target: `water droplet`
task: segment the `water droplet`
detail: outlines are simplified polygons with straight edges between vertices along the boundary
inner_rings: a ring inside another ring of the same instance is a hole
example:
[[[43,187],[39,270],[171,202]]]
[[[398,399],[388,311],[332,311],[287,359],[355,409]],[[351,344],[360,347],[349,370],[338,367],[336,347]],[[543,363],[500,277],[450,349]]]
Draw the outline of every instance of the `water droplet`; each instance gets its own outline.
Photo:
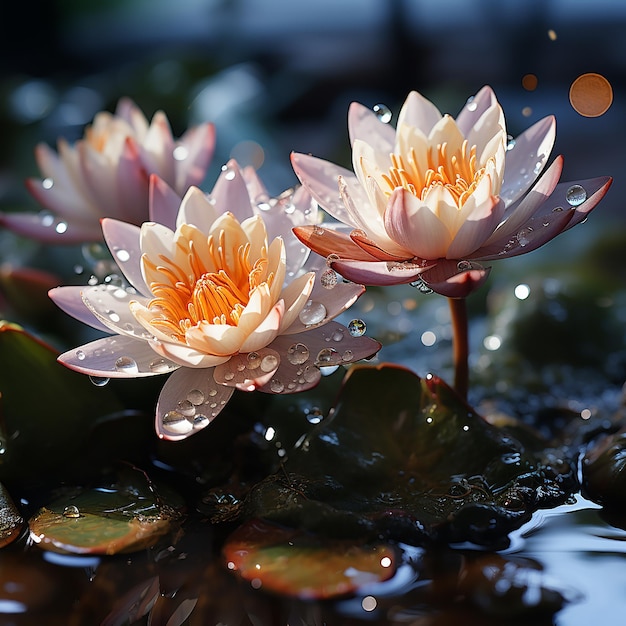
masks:
[[[188,157],[189,153],[187,147],[182,145],[177,145],[174,149],[172,154],[175,161],[183,161]]]
[[[563,207],[559,206],[552,208],[552,212],[562,212],[564,210]]]
[[[79,509],[74,505],[69,505],[64,508],[63,512],[63,516],[67,518],[71,518],[73,519],[78,518],[82,517],[81,516]]]
[[[271,208],[271,204],[266,201],[262,201],[257,203],[257,208],[262,211],[269,211]]]
[[[283,382],[277,379],[272,379],[270,383],[270,390],[274,393],[281,393],[284,391],[285,387]]]
[[[326,308],[323,304],[309,300],[299,314],[299,318],[302,323],[306,325],[311,325],[321,323],[325,318],[327,313]]]
[[[192,424],[194,430],[199,430],[207,426],[210,422],[209,418],[203,414],[197,414],[193,417]]]
[[[308,348],[305,344],[301,343],[295,343],[290,346],[287,351],[287,357],[290,363],[295,365],[299,365],[305,363],[308,359],[310,354]]]
[[[164,415],[162,421],[163,428],[173,433],[180,434],[188,434],[193,428],[193,426],[189,420],[179,412],[175,410],[171,410]]]
[[[336,349],[332,348],[324,348],[319,351],[316,359],[318,363],[323,364],[330,364],[336,362],[338,359],[338,353]]]
[[[506,150],[508,151],[514,148],[516,144],[516,140],[511,135],[507,135],[507,141]]]
[[[317,407],[313,407],[305,411],[307,420],[312,424],[317,424],[321,422],[324,418],[322,411]]]
[[[86,356],[83,350],[77,350],[75,354],[77,359],[81,361],[85,359],[86,357]]]
[[[420,293],[425,294],[430,294],[434,292],[421,278],[411,282],[409,285],[417,289]]]
[[[320,282],[323,287],[327,289],[332,289],[337,284],[338,280],[337,273],[333,269],[329,268],[321,272],[320,278]]]
[[[342,355],[342,361],[347,362],[353,361],[352,360],[354,355],[353,354],[352,350],[345,350]]]
[[[311,383],[316,381],[319,375],[319,371],[316,367],[312,365],[307,365],[304,370],[302,376],[305,382]]]
[[[54,183],[53,179],[49,178],[44,178],[42,181],[42,187],[45,189],[49,189],[53,187]]]
[[[462,260],[457,263],[457,268],[459,272],[462,272],[470,270],[473,268],[471,261],[466,260]]]
[[[118,260],[119,261],[123,263],[129,261],[131,256],[129,252],[127,250],[123,249],[118,249],[115,251],[115,255]]]
[[[167,373],[170,369],[170,364],[163,359],[156,359],[149,363],[149,368],[151,372],[158,373]]]
[[[99,387],[105,386],[109,382],[110,378],[106,377],[89,376],[90,381],[96,386]]]
[[[585,189],[580,185],[576,184],[569,187],[566,193],[566,199],[568,203],[572,206],[578,206],[582,204],[587,198],[587,194]]]
[[[392,113],[390,109],[386,105],[382,104],[377,104],[373,106],[373,110],[376,115],[381,122],[387,123],[391,122],[392,118]]]
[[[250,352],[247,356],[247,368],[251,370],[257,369],[261,364],[261,359],[260,355],[256,352]]]
[[[188,400],[183,400],[178,402],[176,410],[185,417],[193,417],[196,412],[196,407]]]
[[[344,331],[343,327],[341,327],[333,331],[331,338],[334,342],[339,342],[343,340],[344,338]]]
[[[139,370],[138,366],[136,362],[133,358],[126,356],[122,356],[117,359],[115,363],[115,369],[120,372],[131,374],[136,374]]]
[[[517,241],[521,247],[524,247],[530,243],[530,237],[533,230],[531,227],[521,229],[516,236]]]
[[[351,336],[355,337],[359,337],[363,335],[366,331],[366,326],[365,322],[359,319],[354,319],[349,322],[348,326],[348,330]]]
[[[313,228],[313,229],[312,233],[317,236],[321,236],[325,233],[325,229],[319,226],[315,225]]]
[[[270,372],[274,370],[278,367],[279,361],[278,357],[272,354],[268,354],[261,359],[260,365],[260,369],[264,372]]]
[[[227,165],[223,165],[221,169],[224,174],[225,179],[229,181],[230,181],[234,180],[236,176],[236,172],[231,168]]]
[[[468,111],[475,111],[477,108],[477,104],[474,100],[474,96],[472,96],[467,100],[466,107]]]
[[[105,313],[109,318],[112,322],[117,323],[119,322],[121,318],[120,318],[119,314],[112,310],[107,310]]]
[[[68,227],[67,223],[63,221],[61,221],[56,224],[55,229],[57,233],[61,234],[66,232]]]
[[[229,381],[233,380],[235,376],[234,372],[230,371],[224,373],[224,380]]]
[[[215,397],[217,394],[217,390],[215,389],[210,389],[208,393],[209,397]]]

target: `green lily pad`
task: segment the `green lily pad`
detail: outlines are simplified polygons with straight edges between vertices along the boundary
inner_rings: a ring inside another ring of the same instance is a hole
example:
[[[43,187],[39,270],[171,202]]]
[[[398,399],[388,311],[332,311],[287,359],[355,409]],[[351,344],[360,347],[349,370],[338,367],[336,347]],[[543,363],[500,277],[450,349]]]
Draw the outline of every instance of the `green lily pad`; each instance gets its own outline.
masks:
[[[385,365],[378,367],[356,367],[348,374],[331,414],[289,452],[281,470],[254,486],[241,510],[248,518],[259,517],[333,537],[385,537],[418,545],[433,541],[467,541],[494,546],[507,545],[507,534],[529,519],[536,509],[563,503],[576,487],[575,462],[565,457],[566,451],[552,451],[544,458],[546,442],[531,431],[524,431],[524,439],[516,437],[515,430],[491,425],[468,406],[445,383],[433,376],[422,378],[403,368]]]
[[[168,493],[168,503],[163,502],[151,483],[136,479],[102,487],[87,489],[80,489],[58,498],[41,509],[28,521],[31,539],[42,548],[53,552],[79,554],[113,554],[137,551],[153,545],[164,535],[172,530],[175,522],[180,520],[180,500]]]
[[[1,483],[0,486],[0,548],[10,543],[20,535],[24,521],[7,490]]]
[[[328,540],[300,530],[293,530],[260,520],[252,520],[236,530],[227,540],[223,548],[224,557],[229,569],[235,571],[255,588],[305,599],[324,599],[355,592],[359,587],[389,579],[395,572],[398,558],[393,548],[386,544],[364,545],[349,541]]]
[[[98,417],[122,409],[110,389],[94,387],[87,376],[71,371],[56,361],[58,352],[16,325],[0,321],[0,441],[0,480],[9,485],[39,480],[42,473],[67,465],[68,460],[81,446],[90,428]]]

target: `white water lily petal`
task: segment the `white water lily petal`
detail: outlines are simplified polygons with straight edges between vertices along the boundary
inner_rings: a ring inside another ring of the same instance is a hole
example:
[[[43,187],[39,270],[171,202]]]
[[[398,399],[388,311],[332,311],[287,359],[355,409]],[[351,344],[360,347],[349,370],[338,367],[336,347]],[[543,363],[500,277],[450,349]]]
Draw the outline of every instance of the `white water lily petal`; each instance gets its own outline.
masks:
[[[513,142],[508,141],[504,113],[491,88],[486,86],[466,102],[455,121],[450,115],[442,115],[435,105],[415,91],[408,95],[400,111],[393,149],[377,149],[364,130],[373,127],[373,120],[361,105],[352,105],[349,114],[354,175],[313,156],[292,155],[294,169],[302,184],[313,192],[321,207],[342,223],[312,229],[300,228],[295,231],[299,239],[313,250],[331,259],[330,264],[347,279],[371,285],[387,285],[411,282],[427,270],[432,289],[450,297],[463,297],[484,283],[489,271],[476,269],[466,272],[457,268],[469,260],[504,258],[534,249],[582,220],[606,192],[611,179],[599,179],[592,201],[567,218],[547,216],[546,209],[560,210],[547,199],[559,199],[561,187],[556,185],[563,164],[559,157],[536,185],[536,180],[546,165],[555,137],[554,117],[546,117],[525,131]],[[347,181],[340,189],[341,206],[337,204],[332,187],[343,178]],[[342,229],[347,226],[358,229],[350,236],[357,247],[349,245]],[[539,231],[528,236],[525,230],[539,226],[538,216],[544,216]],[[332,229],[339,231],[333,237],[327,233]]]
[[[104,238],[116,262],[132,286],[140,293],[145,294],[149,293],[149,288],[144,279],[140,262],[141,253],[140,246],[140,230],[137,226],[109,218],[105,218],[102,222],[102,229]]]
[[[367,141],[376,152],[387,153],[393,151],[395,132],[392,126],[381,121],[374,111],[358,103],[352,102],[348,111],[348,127],[351,146],[357,139]]]
[[[221,385],[215,382],[212,368],[195,370],[182,368],[169,377],[161,391],[156,407],[155,428],[157,435],[161,438],[174,441],[182,440],[204,428],[210,424],[224,408],[233,393],[234,388]]]
[[[59,362],[76,371],[96,377],[107,378],[130,378],[151,376],[171,372],[178,368],[177,364],[172,361],[157,354],[148,343],[127,336],[108,336],[83,345],[62,354],[58,357]]]
[[[106,325],[101,322],[99,318],[94,315],[90,309],[85,306],[82,296],[83,286],[61,286],[50,290],[48,294],[58,307],[71,316],[92,327],[103,332],[110,333],[111,329]]]
[[[266,384],[272,377],[281,362],[280,353],[267,346],[258,350],[234,355],[229,361],[215,368],[214,378],[218,383],[239,389],[243,391],[252,391]]]
[[[215,220],[217,216],[215,209],[205,194],[198,187],[190,187],[181,202],[176,222],[178,227],[184,224],[196,226],[201,231],[207,232]]]

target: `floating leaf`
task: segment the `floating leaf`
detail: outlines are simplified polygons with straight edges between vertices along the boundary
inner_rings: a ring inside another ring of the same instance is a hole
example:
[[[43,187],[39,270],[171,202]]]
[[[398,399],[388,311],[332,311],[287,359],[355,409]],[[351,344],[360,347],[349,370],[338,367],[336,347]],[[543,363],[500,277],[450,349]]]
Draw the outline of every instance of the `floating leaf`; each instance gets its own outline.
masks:
[[[181,517],[175,508],[181,505],[177,499],[173,505],[164,504],[151,483],[136,481],[79,491],[59,498],[43,508],[29,520],[30,538],[41,547],[55,552],[81,554],[112,554],[136,551],[154,545],[160,537],[172,530],[172,524]]]
[[[8,492],[2,484],[0,484],[0,548],[10,543],[19,536],[23,525],[24,521]]]
[[[391,547],[383,544],[365,545],[351,541],[328,540],[300,530],[289,529],[260,520],[252,520],[238,529],[227,539],[223,552],[229,569],[236,571],[254,587],[306,599],[322,599],[355,592],[359,587],[389,579],[395,573],[397,556]]]
[[[108,389],[95,388],[87,377],[67,369],[56,361],[57,351],[15,325],[0,321],[0,420],[0,480],[8,484],[30,480],[40,480],[41,473],[66,465],[70,455],[79,449],[90,427],[97,417],[119,410],[117,401]]]
[[[281,470],[257,485],[248,496],[244,509],[248,517],[263,517],[296,528],[303,528],[336,537],[373,537],[381,533],[393,539],[420,545],[429,541],[470,541],[486,545],[507,544],[507,533],[529,519],[534,510],[562,503],[575,487],[575,462],[543,463],[541,454],[547,443],[529,432],[521,442],[509,429],[494,427],[467,406],[445,383],[433,376],[422,379],[406,369],[390,366],[362,367],[351,370],[337,399],[332,416],[322,422],[290,452]]]

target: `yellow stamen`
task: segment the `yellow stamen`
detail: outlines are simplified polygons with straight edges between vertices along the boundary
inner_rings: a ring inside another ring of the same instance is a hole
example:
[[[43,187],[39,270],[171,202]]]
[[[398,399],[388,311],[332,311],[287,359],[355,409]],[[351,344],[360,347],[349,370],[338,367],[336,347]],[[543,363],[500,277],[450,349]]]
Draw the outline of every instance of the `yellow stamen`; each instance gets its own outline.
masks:
[[[185,331],[202,323],[237,325],[254,289],[266,282],[270,287],[274,278],[274,272],[267,273],[268,260],[265,246],[259,259],[252,262],[249,257],[251,245],[247,243],[233,250],[227,250],[224,230],[215,235],[209,235],[205,255],[212,264],[212,272],[205,265],[197,249],[198,243],[182,237],[177,241],[177,251],[187,262],[190,274],[174,260],[159,254],[157,264],[146,255],[142,259],[147,275],[160,277],[149,284],[154,297],[147,306],[157,315],[150,321],[155,327],[181,342],[185,342]]]
[[[391,166],[387,174],[381,175],[389,188],[386,192],[389,196],[395,188],[401,187],[423,200],[431,187],[438,185],[446,187],[456,202],[457,207],[461,208],[467,199],[474,191],[485,172],[485,167],[477,168],[476,146],[472,146],[468,151],[468,143],[466,139],[460,148],[452,154],[448,154],[448,144],[444,142],[430,147],[427,156],[427,169],[420,170],[414,148],[410,150],[408,155],[390,154]]]

